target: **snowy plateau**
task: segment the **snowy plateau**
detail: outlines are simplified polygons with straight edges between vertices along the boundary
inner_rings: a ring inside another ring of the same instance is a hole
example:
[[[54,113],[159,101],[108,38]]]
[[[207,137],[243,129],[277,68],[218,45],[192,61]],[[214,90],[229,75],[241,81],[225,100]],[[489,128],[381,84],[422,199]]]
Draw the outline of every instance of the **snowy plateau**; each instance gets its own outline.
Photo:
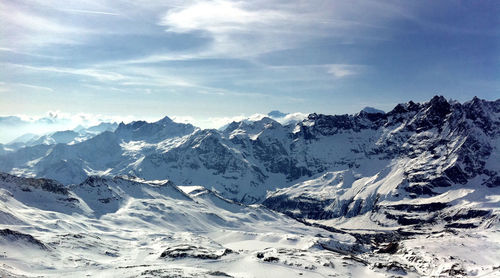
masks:
[[[166,117],[156,122],[104,123],[96,127],[55,132],[41,136],[28,134],[0,147],[0,277],[392,277],[500,277],[500,100],[489,101],[476,98],[463,103],[436,96],[424,103],[404,102],[388,112],[367,107],[355,115],[334,115],[310,114],[302,120],[282,123],[275,118],[287,115],[275,110],[267,117],[231,123],[222,129],[200,129],[189,124],[177,123]]]

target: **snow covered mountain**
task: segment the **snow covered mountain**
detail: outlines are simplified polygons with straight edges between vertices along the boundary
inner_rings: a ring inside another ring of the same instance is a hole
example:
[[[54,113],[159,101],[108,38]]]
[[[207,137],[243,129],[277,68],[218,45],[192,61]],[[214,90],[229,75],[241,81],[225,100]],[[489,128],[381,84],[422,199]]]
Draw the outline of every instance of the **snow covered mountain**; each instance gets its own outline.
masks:
[[[88,115],[77,115],[73,118],[67,115],[61,114],[57,112],[48,112],[47,116],[39,118],[12,116],[0,116],[0,130],[3,130],[0,134],[0,141],[4,143],[13,143],[26,142],[30,139],[58,131],[68,130],[73,128],[78,122],[87,126],[95,124],[98,122],[104,122],[96,126],[95,128],[109,127],[112,125],[116,125],[116,123],[107,122],[110,120],[94,119],[90,120]],[[98,130],[93,130],[94,133]],[[78,132],[80,130],[73,130]]]
[[[327,172],[350,171],[356,180],[377,176],[392,176],[391,169],[399,169],[391,186],[398,187],[399,198],[404,198],[406,193],[414,196],[435,194],[437,189],[457,184],[477,183],[476,179],[487,188],[494,188],[499,183],[497,159],[499,115],[499,101],[491,102],[477,99],[461,104],[437,96],[427,103],[419,104],[411,102],[399,105],[386,114],[361,111],[357,114],[333,116],[311,114],[304,121],[284,126],[274,120],[265,117],[257,121],[232,122],[224,131],[198,129],[188,124],[175,123],[167,117],[155,123],[149,123],[142,121],[119,125],[115,132],[105,132],[89,140],[72,145],[60,144],[49,147],[33,146],[0,156],[0,170],[15,174],[53,178],[66,184],[79,183],[90,175],[107,175],[111,176],[128,174],[147,179],[169,179],[178,184],[199,184],[215,190],[227,198],[247,203],[259,202],[264,200],[268,191],[287,187],[322,175]]]
[[[42,144],[46,145],[65,144],[74,144],[82,142],[91,138],[105,131],[114,131],[118,125],[117,123],[111,123],[103,122],[98,125],[86,128],[82,126],[79,126],[72,130],[66,130],[51,132],[44,135],[37,135],[30,132],[16,138],[4,146],[5,152],[14,151],[26,147],[34,146]]]
[[[477,99],[463,104],[449,102],[441,97],[434,97],[429,103],[419,104],[411,102],[397,106],[394,110],[386,114],[361,112],[355,115],[331,116],[312,114],[305,120],[297,124],[284,126],[270,118],[253,121],[232,122],[224,131],[198,129],[188,124],[175,123],[166,117],[155,123],[140,121],[127,124],[120,124],[114,132],[105,132],[89,140],[74,144],[59,144],[49,147],[37,145],[0,156],[0,169],[6,172],[25,175],[53,178],[67,184],[80,182],[90,175],[118,175],[129,174],[148,179],[169,179],[179,184],[200,184],[214,189],[225,197],[246,203],[260,202],[265,198],[268,191],[286,187],[322,175],[326,172],[350,170],[356,179],[385,175],[391,168],[398,169],[397,181],[392,181],[391,186],[396,186],[412,196],[436,194],[434,189],[459,184],[465,184],[475,177],[488,188],[496,186],[499,182],[497,157],[498,133],[498,102],[489,102]]]
[[[329,166],[327,171],[314,179],[305,181],[269,194],[264,204],[271,208],[301,218],[321,219],[348,218],[363,215],[368,216],[373,222],[383,225],[406,225],[432,223],[442,223],[448,227],[476,227],[497,219],[500,207],[499,200],[491,197],[500,194],[500,158],[499,154],[500,140],[500,102],[487,102],[476,98],[464,104],[448,103],[443,97],[436,97],[426,104],[410,103],[398,106],[387,114],[360,114],[353,117],[312,115],[297,130],[298,136],[309,138],[314,141],[336,138],[346,140],[337,144],[341,149],[328,153],[328,148],[324,147],[325,155],[339,157],[333,162],[345,165],[335,169],[335,165]],[[352,136],[357,133],[363,136]]]
[[[131,270],[131,276],[161,275],[182,277],[228,275],[239,277],[261,277],[266,271],[279,270],[286,277],[302,274],[311,277],[332,274],[363,276],[376,274],[422,276],[487,275],[498,273],[500,196],[500,101],[487,101],[476,98],[463,104],[437,96],[428,102],[399,104],[389,113],[365,109],[354,115],[331,115],[311,114],[301,122],[284,125],[267,116],[255,121],[232,122],[224,130],[200,129],[188,124],[176,123],[167,117],[152,123],[141,121],[118,125],[114,131],[105,131],[82,142],[34,145],[0,153],[0,170],[11,174],[0,174],[0,227],[0,243],[8,253],[6,275],[29,273],[54,275],[46,266],[79,276],[86,272],[121,276]],[[19,252],[19,245],[28,248],[37,259],[47,256],[34,265]],[[263,272],[242,270],[240,265],[262,267]],[[470,250],[482,250],[487,246],[484,256],[470,256]],[[441,242],[459,246],[440,250]],[[165,268],[165,258],[176,266]]]
[[[382,110],[377,109],[372,107],[368,107],[368,106],[364,108],[360,111],[371,114],[384,114],[386,113]]]

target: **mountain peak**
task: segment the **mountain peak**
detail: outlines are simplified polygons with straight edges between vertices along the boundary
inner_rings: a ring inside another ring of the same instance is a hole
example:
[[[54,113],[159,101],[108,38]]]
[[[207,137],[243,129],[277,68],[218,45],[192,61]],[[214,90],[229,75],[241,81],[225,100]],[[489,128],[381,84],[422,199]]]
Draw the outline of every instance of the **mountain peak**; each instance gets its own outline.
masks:
[[[278,110],[274,110],[272,111],[271,111],[266,115],[273,118],[283,118],[288,115],[288,113],[284,113]]]
[[[164,117],[158,121],[156,123],[164,125],[167,124],[174,123],[172,122],[174,121],[167,116]]]
[[[194,126],[190,124],[179,123],[175,122],[167,116],[158,121],[151,123],[144,121],[136,121],[126,124],[121,123],[115,131],[116,134],[121,138],[127,141],[145,140],[149,142],[158,142],[168,138],[187,135],[195,130]]]
[[[382,110],[377,109],[372,107],[367,106],[360,111],[363,112],[370,114],[384,114],[386,113]]]
[[[265,124],[274,123],[278,123],[278,122],[270,117],[264,117],[259,120],[255,121],[254,120],[254,124]]]
[[[451,106],[449,102],[442,96],[438,96],[436,95],[429,101],[428,106],[428,110],[429,115],[435,115],[440,117],[444,117],[445,116],[449,113],[451,112]]]
[[[435,95],[430,101],[429,103],[432,105],[441,104],[443,104],[448,103],[448,102],[444,96],[440,95]]]

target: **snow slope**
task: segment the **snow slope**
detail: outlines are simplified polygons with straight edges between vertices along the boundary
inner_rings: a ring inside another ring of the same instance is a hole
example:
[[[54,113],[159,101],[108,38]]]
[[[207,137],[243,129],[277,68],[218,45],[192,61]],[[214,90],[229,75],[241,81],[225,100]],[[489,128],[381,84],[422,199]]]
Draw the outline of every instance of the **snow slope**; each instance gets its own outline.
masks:
[[[39,179],[28,179],[2,174],[0,181],[1,203],[0,228],[1,262],[0,267],[5,275],[50,276],[85,276],[126,277],[164,275],[180,275],[178,277],[231,275],[237,277],[262,277],[270,272],[279,272],[278,277],[292,277],[296,276],[319,277],[330,274],[357,271],[371,273],[375,271],[361,264],[343,259],[343,255],[323,249],[319,244],[328,244],[350,253],[359,248],[353,236],[325,231],[319,228],[309,227],[283,215],[259,206],[248,207],[222,198],[217,194],[201,187],[187,194],[168,181],[146,181],[132,177],[118,177],[110,179],[91,177],[84,182],[69,189],[54,181]]]

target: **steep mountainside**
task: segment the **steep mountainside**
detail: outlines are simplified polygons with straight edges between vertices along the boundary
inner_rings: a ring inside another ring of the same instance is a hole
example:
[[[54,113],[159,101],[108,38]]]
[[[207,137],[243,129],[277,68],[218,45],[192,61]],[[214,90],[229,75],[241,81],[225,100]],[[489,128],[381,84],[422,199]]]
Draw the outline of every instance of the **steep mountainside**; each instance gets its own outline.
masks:
[[[386,114],[360,114],[352,117],[312,115],[297,128],[297,137],[307,137],[312,141],[320,141],[326,138],[339,138],[347,134],[352,135],[352,131],[367,135],[349,139],[350,144],[342,144],[346,156],[337,154],[348,167],[338,171],[330,171],[313,180],[302,182],[270,194],[263,204],[294,216],[316,219],[325,219],[356,216],[366,214],[371,216],[371,220],[383,225],[389,225],[394,222],[402,225],[443,222],[448,226],[465,227],[475,227],[483,223],[482,219],[497,219],[500,202],[494,197],[500,193],[500,159],[499,155],[500,139],[500,102],[486,102],[476,98],[464,104],[450,103],[441,97],[435,97],[428,103],[399,105],[392,111]],[[369,165],[375,165],[374,158],[383,164],[372,167],[372,172],[362,170]],[[355,142],[362,137],[363,143]]]

